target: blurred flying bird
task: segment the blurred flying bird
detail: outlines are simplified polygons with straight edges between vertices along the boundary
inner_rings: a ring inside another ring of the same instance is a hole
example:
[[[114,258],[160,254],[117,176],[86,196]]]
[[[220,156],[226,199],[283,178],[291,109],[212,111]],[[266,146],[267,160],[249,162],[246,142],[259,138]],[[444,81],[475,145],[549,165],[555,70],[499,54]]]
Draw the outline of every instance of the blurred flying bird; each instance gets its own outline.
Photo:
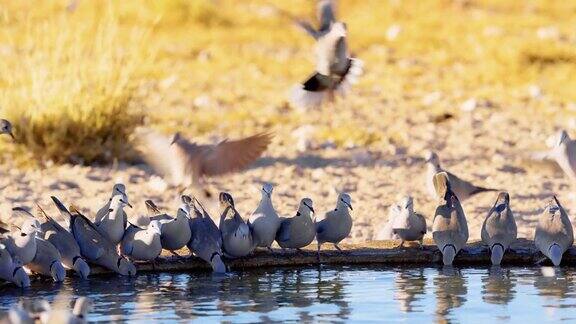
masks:
[[[551,160],[556,162],[560,167],[572,180],[576,180],[576,140],[572,140],[565,130],[561,130],[558,134],[556,144],[551,150],[532,154],[531,158],[535,160]]]

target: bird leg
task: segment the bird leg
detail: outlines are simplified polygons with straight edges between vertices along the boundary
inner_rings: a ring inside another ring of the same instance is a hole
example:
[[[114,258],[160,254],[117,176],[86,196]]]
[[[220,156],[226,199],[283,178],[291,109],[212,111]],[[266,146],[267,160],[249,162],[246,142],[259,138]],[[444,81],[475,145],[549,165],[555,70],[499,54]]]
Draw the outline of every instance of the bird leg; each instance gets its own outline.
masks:
[[[181,256],[177,253],[174,251],[169,251],[173,256],[177,257],[177,258],[180,263],[184,263],[185,260],[186,262],[186,258],[185,258]]]
[[[343,250],[339,247],[337,243],[335,243],[334,246],[339,252],[343,252]]]
[[[317,247],[317,260],[320,264],[320,256],[321,244],[319,243]]]
[[[424,248],[423,241],[423,237],[420,241],[419,239],[419,247],[422,251]]]
[[[397,248],[403,248],[404,246],[404,240],[401,240],[401,241]]]
[[[269,246],[270,247],[267,247],[268,252],[273,253],[274,253],[273,249]]]
[[[297,251],[301,253],[305,253],[304,252],[301,248],[296,248]]]

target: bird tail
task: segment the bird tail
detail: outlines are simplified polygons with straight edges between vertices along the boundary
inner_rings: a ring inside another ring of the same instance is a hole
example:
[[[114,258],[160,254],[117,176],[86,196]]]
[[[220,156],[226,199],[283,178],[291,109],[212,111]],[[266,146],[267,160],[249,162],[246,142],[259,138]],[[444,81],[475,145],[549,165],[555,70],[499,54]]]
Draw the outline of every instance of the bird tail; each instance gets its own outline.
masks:
[[[455,246],[451,244],[446,244],[442,250],[443,257],[443,261],[444,265],[452,265],[454,259],[456,255],[456,250]]]
[[[495,243],[491,248],[491,261],[493,265],[500,265],[502,259],[504,254],[504,250],[503,245],[499,243]]]
[[[549,249],[549,256],[554,266],[559,266],[561,262],[562,258],[563,252],[561,248],[558,244],[555,243],[551,245]]]
[[[316,72],[302,84],[297,85],[292,88],[289,97],[290,103],[296,108],[305,110],[306,109],[319,107],[329,96],[328,92],[331,82],[330,77]]]
[[[364,64],[362,60],[355,58],[350,58],[348,68],[342,77],[336,88],[337,94],[343,97],[347,95],[353,85],[357,83],[359,78],[363,73],[363,68]]]

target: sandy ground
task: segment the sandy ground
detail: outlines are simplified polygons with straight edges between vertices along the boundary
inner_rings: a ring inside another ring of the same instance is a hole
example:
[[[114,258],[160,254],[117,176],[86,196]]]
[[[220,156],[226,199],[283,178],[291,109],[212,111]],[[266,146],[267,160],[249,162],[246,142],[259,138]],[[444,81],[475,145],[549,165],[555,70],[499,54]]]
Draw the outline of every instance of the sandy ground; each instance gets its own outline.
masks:
[[[273,200],[280,215],[293,215],[300,198],[312,197],[317,213],[324,213],[335,206],[337,190],[345,190],[352,195],[354,208],[353,215],[355,221],[349,242],[356,243],[372,239],[387,217],[388,208],[400,195],[408,193],[414,197],[416,210],[426,215],[430,229],[436,202],[428,196],[424,186],[424,165],[421,157],[424,150],[433,149],[439,152],[445,168],[479,185],[508,190],[511,195],[511,204],[518,225],[519,237],[532,238],[536,222],[551,194],[556,194],[568,210],[576,209],[576,196],[567,177],[552,165],[528,162],[523,158],[529,150],[546,148],[546,139],[554,134],[553,130],[519,118],[516,111],[485,107],[441,122],[431,121],[417,125],[410,117],[398,120],[399,125],[405,128],[412,140],[410,147],[387,147],[377,151],[360,148],[336,149],[325,143],[308,143],[310,147],[303,152],[296,150],[298,138],[286,137],[281,140],[276,139],[265,156],[251,168],[242,173],[209,180],[211,191],[224,190],[232,192],[242,216],[248,217],[258,204],[260,184],[268,180],[276,185]],[[73,202],[91,216],[107,200],[114,181],[122,181],[126,184],[131,203],[136,207],[128,212],[144,213],[144,199],[152,199],[168,211],[174,212],[178,206],[178,191],[159,186],[145,165],[128,166],[121,163],[112,167],[53,166],[40,170],[19,170],[6,165],[0,167],[0,185],[2,189],[1,213],[5,218],[13,206],[33,207],[35,202],[50,206],[50,195],[56,195],[68,204]],[[496,193],[490,192],[477,195],[463,203],[469,226],[471,239],[479,238],[483,220],[496,197]]]

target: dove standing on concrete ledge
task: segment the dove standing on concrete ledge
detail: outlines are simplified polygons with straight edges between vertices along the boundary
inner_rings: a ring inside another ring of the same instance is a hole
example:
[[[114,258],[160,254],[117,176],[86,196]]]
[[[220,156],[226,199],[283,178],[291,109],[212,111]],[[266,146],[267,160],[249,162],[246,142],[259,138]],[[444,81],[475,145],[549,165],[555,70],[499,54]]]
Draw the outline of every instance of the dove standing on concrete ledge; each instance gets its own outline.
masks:
[[[103,208],[98,211],[94,224],[98,230],[100,234],[107,238],[112,244],[116,245],[122,240],[128,219],[124,210],[124,207],[128,206],[132,208],[127,199],[127,195],[123,191],[116,189],[118,185],[115,185],[111,199]]]
[[[14,230],[4,235],[4,238],[0,240],[0,243],[4,244],[14,260],[19,262],[24,266],[33,260],[36,253],[37,246],[35,238],[37,237],[37,233],[40,232],[40,222],[32,216],[29,212],[24,209],[19,207],[12,208],[12,217],[10,220],[15,222],[9,226],[14,229]]]
[[[73,214],[57,199],[53,198],[54,202],[61,213],[68,216],[71,232],[74,236],[80,248],[82,256],[92,263],[99,265],[123,275],[127,275],[132,276],[136,274],[136,269],[133,264],[118,254],[116,249],[116,245],[109,241],[105,236],[101,234],[96,227],[87,217],[83,215],[75,208],[73,208]]]
[[[255,246],[251,230],[247,223],[244,221],[235,208],[234,200],[230,194],[222,191],[219,196],[220,205],[222,210],[219,227],[221,232],[223,244],[223,249],[226,256],[233,257],[242,257],[246,256],[252,252]]]
[[[459,250],[465,246],[469,236],[466,218],[463,210],[458,198],[452,190],[449,176],[446,172],[440,172],[434,176],[434,185],[436,189],[436,193],[440,200],[435,212],[433,223],[432,235],[436,244],[443,256],[443,261],[444,265],[452,265],[454,259]]]
[[[25,266],[33,272],[38,273],[44,276],[52,277],[55,282],[61,282],[65,280],[66,272],[61,261],[61,256],[58,250],[49,242],[43,239],[36,238],[37,250],[34,259]]]
[[[436,192],[434,184],[434,177],[439,172],[445,172],[448,176],[450,183],[451,189],[456,196],[458,197],[459,201],[463,201],[476,194],[489,191],[498,191],[495,189],[480,187],[476,186],[469,182],[459,178],[455,175],[443,169],[440,165],[440,159],[436,153],[430,151],[425,154],[425,161],[427,165],[426,180],[429,193],[432,198],[442,198],[436,196]]]
[[[276,233],[278,230],[281,221],[272,204],[271,197],[273,191],[273,187],[270,183],[265,183],[261,190],[262,197],[258,206],[250,217],[248,224],[252,231],[255,242],[258,247],[264,247],[271,251],[271,246],[275,239]]]
[[[226,273],[226,267],[222,260],[222,237],[220,231],[199,201],[195,199],[195,203],[191,201],[191,206],[194,210],[194,217],[190,217],[189,224],[191,230],[192,238],[187,245],[191,253],[194,254],[210,264],[214,272],[219,273]],[[196,203],[203,210],[201,211],[197,209]]]
[[[47,221],[41,224],[41,228],[44,234],[43,238],[51,243],[61,254],[63,265],[76,271],[81,278],[87,279],[91,270],[85,260],[81,257],[80,248],[74,237],[71,233],[52,218],[46,214],[42,208],[38,205],[38,208]],[[62,214],[63,219],[68,220],[69,218],[67,214]],[[57,198],[52,196],[53,201]]]
[[[351,197],[346,193],[339,193],[338,200],[335,209],[327,213],[323,219],[315,223],[316,237],[318,243],[317,252],[319,257],[320,250],[323,243],[333,243],[335,247],[338,251],[342,251],[338,244],[350,234],[353,222],[350,212],[352,210]]]
[[[162,246],[160,237],[162,225],[159,220],[152,220],[148,226],[144,229],[138,227],[134,225],[130,225],[125,232],[125,234],[120,244],[120,252],[131,260],[144,261],[153,261],[162,253]]]
[[[482,240],[489,248],[491,252],[491,261],[493,265],[500,265],[504,253],[517,238],[517,227],[510,205],[510,199],[509,194],[505,192],[501,192],[498,196],[497,200],[484,221],[481,231],[481,236]]]
[[[559,266],[561,262],[564,252],[572,245],[574,240],[573,231],[570,219],[565,210],[556,197],[554,196],[549,203],[540,217],[537,224],[534,237],[534,241],[536,246],[544,255],[550,259],[555,266]]]
[[[363,72],[363,61],[351,57],[347,45],[347,32],[346,25],[340,22],[336,22],[331,24],[329,31],[318,38],[315,46],[316,60],[315,72],[302,84],[297,85],[291,89],[290,100],[291,104],[302,109],[317,107],[327,100],[333,101],[336,94],[344,97]]]
[[[233,141],[225,140],[215,145],[199,145],[189,141],[177,133],[171,139],[147,129],[137,129],[137,148],[142,154],[145,161],[171,185],[187,188],[191,186],[201,187],[204,182],[204,178],[222,175],[228,173],[241,171],[246,168],[262,155],[270,143],[272,135],[264,133]]]
[[[299,250],[304,247],[309,245],[314,239],[316,235],[316,230],[314,222],[311,217],[311,213],[314,213],[313,204],[312,200],[309,198],[305,198],[301,200],[296,216],[289,218],[283,218],[279,229],[276,235],[276,241],[282,249],[290,248]]]
[[[184,247],[191,240],[191,231],[189,226],[190,206],[184,202],[177,212],[176,219],[166,214],[161,214],[156,205],[151,200],[147,200],[146,205],[150,213],[156,212],[156,216],[152,216],[151,219],[160,221],[162,224],[161,243],[163,248],[169,251],[175,256],[180,257],[175,251]]]
[[[19,263],[14,261],[11,256],[9,252],[3,244],[0,244],[0,279],[12,282],[19,287],[30,287],[30,280],[28,275]]]
[[[423,245],[423,239],[427,230],[426,225],[426,221],[423,215],[419,214],[414,211],[414,207],[413,198],[409,196],[405,196],[396,204],[391,207],[391,219],[389,222],[388,229],[392,234],[392,238],[399,239],[401,240],[399,247],[403,246],[405,241],[419,241],[421,248]]]

